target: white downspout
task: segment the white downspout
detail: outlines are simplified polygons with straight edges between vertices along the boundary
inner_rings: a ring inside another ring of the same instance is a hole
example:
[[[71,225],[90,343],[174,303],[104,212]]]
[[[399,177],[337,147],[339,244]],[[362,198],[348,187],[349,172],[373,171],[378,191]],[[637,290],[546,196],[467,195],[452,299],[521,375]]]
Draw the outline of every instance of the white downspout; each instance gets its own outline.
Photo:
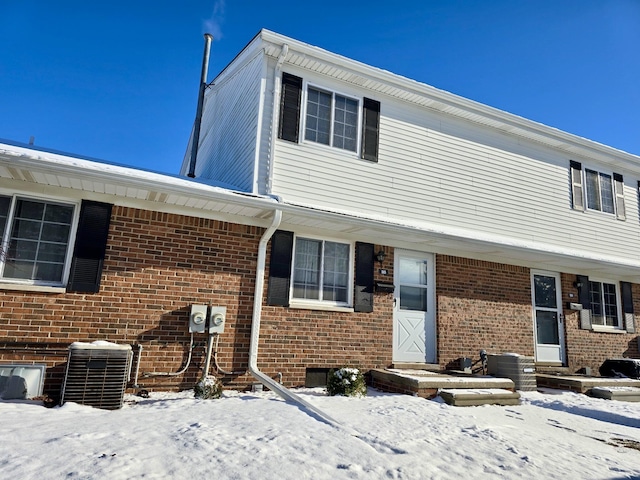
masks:
[[[332,425],[343,428],[338,422],[322,411],[293,393],[260,371],[257,365],[259,337],[263,295],[264,293],[264,284],[267,246],[270,239],[281,223],[282,215],[281,210],[276,209],[270,226],[264,233],[259,243],[255,282],[254,302],[249,355],[249,371],[259,382],[269,389],[273,391],[286,400],[294,403],[320,419]]]
[[[281,79],[280,74],[282,65],[289,51],[289,45],[285,43],[283,45],[274,70],[274,85],[272,111],[271,130],[271,137],[269,155],[268,176],[266,190],[269,195],[272,191],[273,171],[275,151],[275,141],[277,137],[276,133],[276,128],[279,116],[279,101],[281,93]]]

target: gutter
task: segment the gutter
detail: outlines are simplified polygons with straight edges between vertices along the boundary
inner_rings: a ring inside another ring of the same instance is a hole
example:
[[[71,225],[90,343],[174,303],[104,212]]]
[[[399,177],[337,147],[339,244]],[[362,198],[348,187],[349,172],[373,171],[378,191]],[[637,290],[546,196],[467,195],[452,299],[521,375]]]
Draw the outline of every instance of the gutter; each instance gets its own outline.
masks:
[[[262,311],[262,302],[264,293],[266,254],[268,242],[279,226],[282,219],[282,212],[279,208],[275,209],[271,224],[260,239],[259,246],[255,280],[254,303],[252,319],[251,333],[248,368],[253,377],[266,387],[277,394],[288,402],[294,403],[311,415],[333,426],[343,428],[339,423],[321,410],[309,403],[280,384],[259,370],[257,365],[261,315]]]

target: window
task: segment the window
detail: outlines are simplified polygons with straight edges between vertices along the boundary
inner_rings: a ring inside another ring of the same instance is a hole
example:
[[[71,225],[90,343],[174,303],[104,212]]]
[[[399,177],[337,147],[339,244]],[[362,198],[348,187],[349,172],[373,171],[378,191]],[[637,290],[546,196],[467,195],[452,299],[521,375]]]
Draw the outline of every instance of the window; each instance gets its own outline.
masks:
[[[355,242],[354,248],[351,243],[346,243],[299,237],[294,240],[294,232],[278,230],[273,235],[271,242],[267,299],[267,305],[289,307],[292,299],[298,300],[298,306],[313,308],[321,304],[323,309],[334,306],[342,308],[350,305],[352,301],[354,312],[373,312],[374,272],[374,245],[369,243]],[[302,305],[306,299],[308,305]],[[295,248],[295,263],[293,260]]]
[[[0,232],[2,236],[2,254],[0,260],[0,276],[5,279],[24,280],[51,284],[62,283],[67,264],[74,212],[74,205],[18,197],[0,196]]]
[[[600,172],[592,169],[583,169],[580,162],[570,161],[570,174],[573,210],[585,211],[585,202],[586,204],[586,209],[611,214],[615,214],[618,220],[625,220],[626,216],[625,212],[624,183],[622,175],[615,173],[612,174]]]
[[[600,173],[586,168],[586,183],[587,205],[589,209],[601,211],[607,213],[614,214],[614,199],[612,181],[611,175]]]
[[[309,87],[307,94],[307,103],[305,133],[305,139],[314,142],[320,143],[342,149],[356,152],[357,148],[358,122],[358,101],[344,96]]]
[[[616,283],[611,283],[589,280],[589,288],[591,312],[591,324],[596,325],[619,328],[621,327],[620,316],[618,306]]]
[[[350,254],[351,248],[349,244],[298,237],[295,242],[293,269],[293,282],[292,297],[296,299],[311,300],[330,302],[336,304],[348,304],[349,300],[350,270]]]
[[[278,138],[298,144],[300,137],[299,132],[304,131],[303,140],[330,146],[359,154],[360,158],[373,162],[378,162],[379,133],[380,123],[380,102],[372,99],[347,97],[324,89],[308,86],[306,96],[306,105],[303,109],[303,78],[284,72],[282,76]],[[301,117],[304,121],[304,127],[301,128]]]

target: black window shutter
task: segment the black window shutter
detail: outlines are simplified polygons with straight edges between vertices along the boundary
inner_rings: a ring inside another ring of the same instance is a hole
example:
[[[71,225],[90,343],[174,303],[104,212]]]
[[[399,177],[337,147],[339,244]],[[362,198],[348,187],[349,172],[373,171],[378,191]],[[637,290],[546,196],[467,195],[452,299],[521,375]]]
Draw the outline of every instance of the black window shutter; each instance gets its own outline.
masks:
[[[69,280],[66,291],[85,293],[97,293],[99,289],[101,276],[105,254],[112,208],[111,204],[82,200],[80,215],[76,236]]]
[[[624,189],[624,183],[623,176],[617,173],[613,173],[614,186],[614,190],[616,210],[616,218],[619,220],[626,220],[625,206]]]
[[[635,333],[635,321],[633,301],[632,294],[632,284],[628,282],[620,282],[622,294],[622,304],[626,330],[630,333]]]
[[[302,78],[283,72],[282,77],[282,86],[280,110],[279,132],[278,136],[281,139],[293,142],[298,142],[299,136],[300,112],[301,100]]]
[[[271,241],[271,253],[269,274],[267,300],[267,305],[289,306],[289,296],[293,247],[293,232],[277,230],[273,235]]]
[[[579,286],[578,289],[578,295],[579,301],[582,306],[582,310],[580,312],[580,329],[591,329],[591,318],[590,295],[589,280],[587,276],[578,275],[575,280]]]
[[[574,161],[570,161],[570,175],[572,198],[572,208],[575,210],[584,211],[584,199],[582,177],[582,167],[581,163]]]
[[[356,242],[355,267],[355,283],[354,306],[354,311],[359,312],[373,312],[374,274],[374,244]]]
[[[362,149],[361,158],[375,162],[378,162],[379,131],[380,111],[380,102],[368,98],[364,98],[363,103],[363,118]]]

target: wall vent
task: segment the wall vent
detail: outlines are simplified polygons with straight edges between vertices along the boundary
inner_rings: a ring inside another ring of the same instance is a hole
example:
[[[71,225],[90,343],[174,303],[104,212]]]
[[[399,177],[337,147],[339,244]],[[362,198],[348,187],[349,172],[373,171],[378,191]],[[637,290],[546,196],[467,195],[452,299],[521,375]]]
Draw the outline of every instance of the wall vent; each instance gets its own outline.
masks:
[[[70,345],[68,359],[61,397],[61,404],[72,402],[108,410],[114,410],[122,407],[124,395],[131,368],[132,350],[130,345],[120,345],[102,341],[90,343],[76,342]]]

